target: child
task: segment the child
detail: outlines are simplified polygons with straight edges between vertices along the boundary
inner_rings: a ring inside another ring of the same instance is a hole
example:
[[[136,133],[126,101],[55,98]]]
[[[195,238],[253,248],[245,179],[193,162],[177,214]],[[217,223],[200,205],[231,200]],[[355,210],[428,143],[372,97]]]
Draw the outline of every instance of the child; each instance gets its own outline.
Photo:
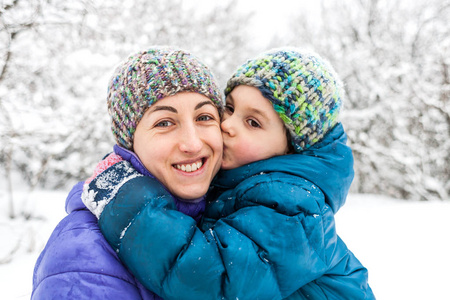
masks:
[[[195,223],[175,211],[173,203],[166,197],[151,195],[146,197],[130,192],[120,197],[112,197],[101,214],[99,224],[103,233],[123,261],[146,287],[167,299],[374,299],[373,294],[367,282],[367,271],[336,234],[333,216],[344,203],[353,177],[353,162],[351,150],[346,145],[346,136],[338,118],[344,94],[340,83],[332,68],[316,54],[304,53],[295,49],[282,49],[268,52],[243,64],[228,82],[226,90],[227,102],[222,124],[224,147],[222,167],[211,186],[201,231],[195,227]]]

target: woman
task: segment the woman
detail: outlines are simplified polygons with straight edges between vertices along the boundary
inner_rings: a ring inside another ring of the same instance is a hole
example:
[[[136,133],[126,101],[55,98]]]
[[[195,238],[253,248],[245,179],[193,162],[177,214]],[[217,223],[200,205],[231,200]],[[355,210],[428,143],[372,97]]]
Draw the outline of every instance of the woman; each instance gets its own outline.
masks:
[[[222,137],[220,127],[220,114],[224,106],[219,91],[210,70],[195,57],[183,51],[166,48],[153,48],[131,56],[117,68],[110,82],[107,99],[113,134],[118,144],[105,161],[123,166],[121,175],[126,175],[127,169],[131,167],[139,172],[134,176],[143,179],[156,177],[164,186],[179,211],[197,220],[201,217],[205,206],[204,197],[213,178],[220,168],[222,152]],[[66,201],[67,216],[58,224],[38,259],[34,270],[32,299],[160,299],[156,295],[142,286],[120,261],[117,255],[101,234],[96,218],[81,201],[83,183],[78,183],[71,191]],[[108,196],[116,193],[115,186],[104,187],[102,200],[97,202],[98,207],[106,205]],[[108,164],[97,166],[96,172],[100,173]],[[92,180],[88,180],[85,184],[86,188]],[[97,179],[97,187],[102,186]]]

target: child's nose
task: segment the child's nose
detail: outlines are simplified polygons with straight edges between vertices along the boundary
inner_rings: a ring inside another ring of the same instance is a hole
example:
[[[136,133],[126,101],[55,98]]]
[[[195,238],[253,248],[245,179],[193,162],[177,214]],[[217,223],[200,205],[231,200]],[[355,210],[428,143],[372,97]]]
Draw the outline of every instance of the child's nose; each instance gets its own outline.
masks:
[[[233,124],[232,121],[231,117],[226,117],[228,118],[224,118],[221,123],[221,128],[223,132],[231,136],[233,136],[235,133],[235,131],[232,125]]]

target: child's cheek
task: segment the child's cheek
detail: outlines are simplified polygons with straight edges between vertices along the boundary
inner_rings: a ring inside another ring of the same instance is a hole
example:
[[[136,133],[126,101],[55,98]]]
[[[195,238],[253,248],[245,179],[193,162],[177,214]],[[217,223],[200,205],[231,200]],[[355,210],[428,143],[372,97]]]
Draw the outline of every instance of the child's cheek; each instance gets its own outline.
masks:
[[[234,156],[240,161],[241,165],[244,164],[253,162],[259,160],[260,153],[259,155],[257,147],[255,147],[255,144],[251,142],[247,139],[244,140],[241,140],[241,142],[237,144],[234,150]]]

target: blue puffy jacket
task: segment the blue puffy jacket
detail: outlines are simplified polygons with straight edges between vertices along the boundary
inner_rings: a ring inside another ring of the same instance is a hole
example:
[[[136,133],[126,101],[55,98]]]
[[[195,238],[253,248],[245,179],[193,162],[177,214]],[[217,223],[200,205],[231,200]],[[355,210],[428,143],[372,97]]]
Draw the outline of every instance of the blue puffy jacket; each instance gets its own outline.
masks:
[[[166,299],[300,299],[375,299],[368,284],[367,271],[355,257],[336,234],[333,214],[344,204],[353,176],[353,162],[351,150],[346,145],[346,136],[340,123],[318,144],[304,153],[277,157],[220,173],[215,181],[209,198],[213,199],[207,209],[201,231],[195,221],[178,212],[166,190],[154,179],[146,177],[138,177],[125,183],[104,210],[99,219],[100,228],[121,259],[144,285]]]
[[[203,230],[213,229],[221,221],[227,222],[232,228],[237,218],[248,219],[247,226],[238,227],[242,233],[251,237],[256,244],[263,249],[265,258],[269,252],[274,266],[277,270],[278,281],[284,282],[285,290],[283,296],[295,291],[287,299],[376,299],[369,286],[367,271],[336,233],[334,219],[334,214],[344,205],[353,177],[353,158],[350,148],[346,146],[346,137],[342,125],[338,124],[321,142],[310,149],[299,154],[275,157],[270,159],[256,162],[233,170],[221,171],[213,182],[202,226]],[[293,230],[291,237],[281,230],[291,230],[283,225],[283,217],[295,217],[298,222],[298,228]],[[288,258],[283,251],[288,247],[302,247],[305,253],[297,258]],[[253,234],[259,230],[261,234]]]
[[[95,300],[114,299],[147,300],[160,298],[145,288],[129,271],[121,262],[115,252],[104,238],[99,228],[97,218],[86,208],[81,199],[83,188],[83,181],[73,187],[66,200],[66,210],[68,214],[56,227],[36,263],[33,276],[33,290],[31,299],[91,299]],[[177,204],[178,209],[195,219],[199,219],[204,209],[204,203],[183,203],[173,198]],[[134,154],[116,146],[115,151],[130,162],[136,169],[148,175]]]

